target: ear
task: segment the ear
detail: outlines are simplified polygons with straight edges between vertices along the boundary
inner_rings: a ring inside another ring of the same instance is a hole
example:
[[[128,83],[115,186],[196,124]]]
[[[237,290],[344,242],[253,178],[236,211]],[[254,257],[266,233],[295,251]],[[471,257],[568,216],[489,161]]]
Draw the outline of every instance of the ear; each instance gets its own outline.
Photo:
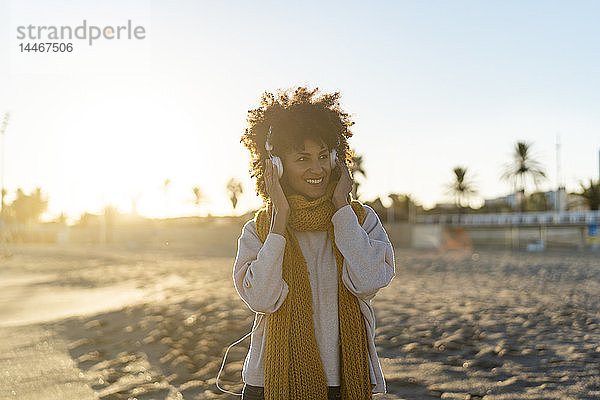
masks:
[[[339,181],[339,180],[341,177],[341,171],[340,166],[336,164],[335,168],[331,170],[331,174],[330,176],[332,181]]]

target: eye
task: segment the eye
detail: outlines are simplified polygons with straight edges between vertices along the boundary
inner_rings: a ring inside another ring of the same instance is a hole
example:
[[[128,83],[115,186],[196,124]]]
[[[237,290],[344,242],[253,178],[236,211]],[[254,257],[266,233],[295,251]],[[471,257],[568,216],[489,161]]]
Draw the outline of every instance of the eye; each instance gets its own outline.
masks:
[[[330,157],[329,156],[328,154],[325,154],[321,155],[321,157],[322,159],[326,159]]]

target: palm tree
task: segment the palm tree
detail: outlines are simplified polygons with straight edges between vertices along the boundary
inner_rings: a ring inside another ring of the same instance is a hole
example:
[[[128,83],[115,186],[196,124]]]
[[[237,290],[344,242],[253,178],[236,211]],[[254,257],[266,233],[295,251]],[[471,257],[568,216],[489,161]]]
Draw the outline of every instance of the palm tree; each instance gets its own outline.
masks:
[[[532,179],[536,187],[538,186],[540,181],[546,178],[546,174],[543,169],[540,163],[532,158],[531,153],[532,144],[522,141],[520,141],[515,144],[513,155],[513,162],[505,166],[505,170],[501,177],[503,180],[511,182],[515,191],[522,194],[521,198],[519,202],[520,211],[523,211],[523,206],[528,178]]]
[[[200,206],[204,199],[204,195],[200,187],[195,186],[195,187],[192,188],[194,195],[194,203],[196,206]]]
[[[353,150],[351,160],[353,161],[349,167],[349,169],[353,178],[352,198],[358,199],[357,191],[360,184],[356,180],[356,173],[360,174],[364,177],[366,177],[366,173],[363,168],[362,165],[363,160],[363,156],[358,156]]]
[[[468,171],[467,167],[456,166],[453,170],[454,176],[454,180],[448,186],[448,192],[455,197],[455,201],[459,211],[463,208],[463,200],[467,200],[475,194],[477,193],[474,183],[467,177]]]
[[[572,193],[581,197],[583,201],[589,206],[590,210],[599,210],[600,204],[600,180],[594,182],[591,178],[588,186],[587,187],[582,183],[580,183],[581,188],[581,192]]]
[[[232,178],[228,181],[227,186],[227,191],[229,195],[234,211],[235,209],[238,201],[238,197],[243,193],[243,187],[241,182],[234,178]]]

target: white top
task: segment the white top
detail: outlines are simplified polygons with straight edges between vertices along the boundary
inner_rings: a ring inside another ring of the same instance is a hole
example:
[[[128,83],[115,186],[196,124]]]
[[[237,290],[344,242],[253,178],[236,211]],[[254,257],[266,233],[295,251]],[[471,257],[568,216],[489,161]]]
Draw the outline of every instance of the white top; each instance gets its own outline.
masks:
[[[375,329],[375,316],[371,301],[379,289],[388,285],[395,274],[395,266],[392,246],[380,221],[373,209],[365,205],[366,217],[362,228],[350,204],[338,209],[332,218],[336,244],[344,258],[342,274],[342,282],[359,300],[359,305],[366,324],[369,366],[374,393],[386,393],[385,382],[374,343]],[[328,386],[340,386],[338,299],[338,282],[335,256],[326,231],[294,231],[307,265],[312,294],[314,330]],[[280,234],[269,233],[263,245],[257,234],[254,220],[250,220],[244,226],[238,242],[238,251],[234,266],[233,277],[235,287],[242,300],[255,312],[268,314],[276,311],[284,301],[289,291],[288,285],[282,278],[282,264],[286,238]],[[251,343],[241,375],[245,383],[255,386],[264,386],[266,335],[265,316],[257,314],[255,318],[255,328],[258,320],[260,326],[251,334]]]

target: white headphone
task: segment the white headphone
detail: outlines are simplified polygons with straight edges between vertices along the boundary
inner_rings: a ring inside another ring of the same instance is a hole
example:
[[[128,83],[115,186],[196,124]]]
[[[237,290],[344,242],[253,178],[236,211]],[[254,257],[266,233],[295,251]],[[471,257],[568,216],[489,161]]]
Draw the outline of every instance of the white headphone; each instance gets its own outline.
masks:
[[[276,166],[278,173],[280,179],[283,174],[283,164],[280,157],[272,155],[271,151],[273,150],[273,146],[270,142],[272,133],[270,125],[269,130],[267,135],[267,139],[265,143],[265,148],[272,162]],[[330,158],[330,167],[333,171],[336,165],[337,152],[335,148],[331,150],[329,160]]]

